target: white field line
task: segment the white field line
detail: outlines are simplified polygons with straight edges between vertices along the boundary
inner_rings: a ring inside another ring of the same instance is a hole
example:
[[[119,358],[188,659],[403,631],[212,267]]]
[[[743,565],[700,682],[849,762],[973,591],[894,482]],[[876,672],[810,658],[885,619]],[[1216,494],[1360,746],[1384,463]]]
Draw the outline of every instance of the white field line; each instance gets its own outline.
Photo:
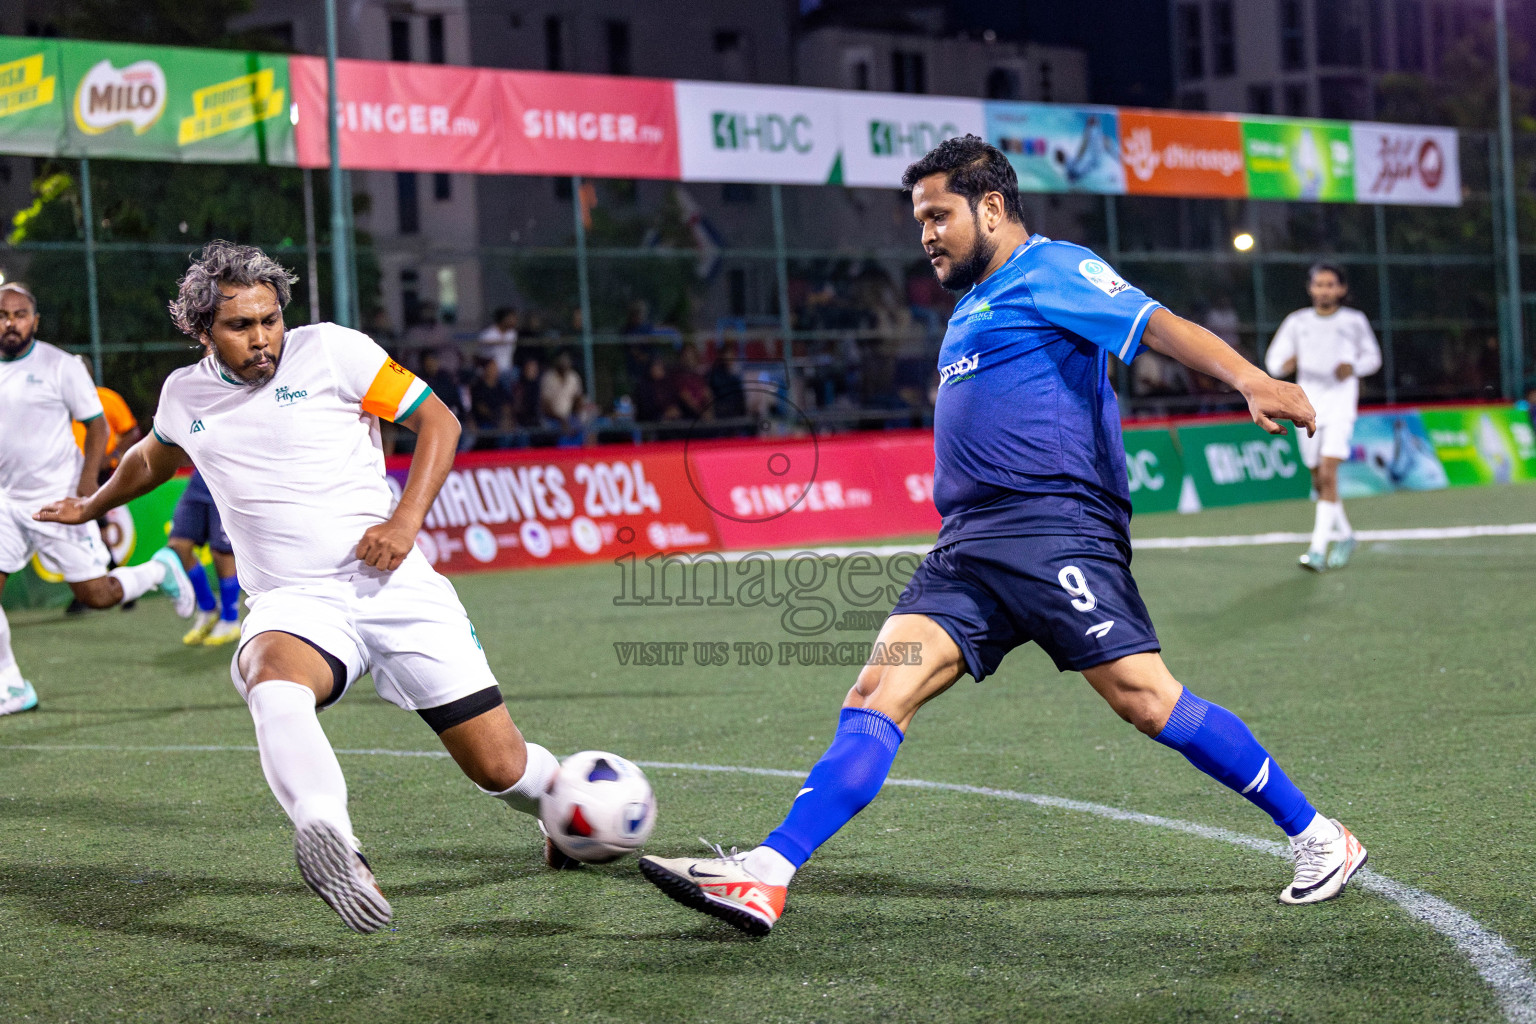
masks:
[[[1471,915],[1443,899],[1364,868],[1356,876],[1356,885],[1398,905],[1407,913],[1446,937],[1462,952],[1493,991],[1510,1024],[1536,1024],[1536,982],[1529,960],[1520,956],[1501,936],[1483,927]],[[1067,798],[1002,789],[916,779],[891,779],[885,785],[988,797],[1083,813],[1107,819],[1157,827],[1284,858],[1288,856],[1286,844],[1211,826]],[[105,751],[132,753],[221,752],[257,753],[255,746],[154,746],[15,744],[0,746],[0,751],[74,752]],[[643,768],[750,775],[803,780],[805,771],[681,762],[637,761]],[[374,748],[336,750],[337,755],[443,759],[449,756],[445,751],[412,751]]]
[[[1356,531],[1355,538],[1361,542],[1465,539],[1483,537],[1536,535],[1536,523],[1519,523],[1448,527],[1412,528]],[[1245,535],[1133,538],[1132,545],[1135,550],[1187,549],[1303,544],[1310,542],[1310,533],[1294,532],[1269,532]],[[719,553],[725,562],[737,562],[750,555],[771,557],[777,560],[785,560],[800,555],[847,557],[856,554],[889,557],[904,553],[923,555],[932,549],[930,545],[914,544],[909,545],[823,546],[762,551],[732,551]],[[699,557],[703,552],[679,553],[680,557]]]

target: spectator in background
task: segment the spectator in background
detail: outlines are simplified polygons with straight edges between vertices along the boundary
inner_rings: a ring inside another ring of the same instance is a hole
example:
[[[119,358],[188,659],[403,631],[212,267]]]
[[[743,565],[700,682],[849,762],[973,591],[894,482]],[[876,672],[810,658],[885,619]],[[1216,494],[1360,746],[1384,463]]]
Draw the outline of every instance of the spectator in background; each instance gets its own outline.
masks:
[[[545,371],[540,381],[540,413],[546,419],[556,421],[563,427],[569,428],[577,425],[583,391],[582,375],[574,369],[570,352],[563,349],[557,354],[553,365]]]
[[[634,398],[636,422],[651,423],[677,419],[682,415],[675,386],[661,357],[656,355],[651,361],[643,378],[636,384]]]
[[[514,369],[514,357],[519,334],[519,313],[511,307],[501,307],[494,312],[492,324],[481,332],[477,340],[477,349],[480,356],[493,361],[503,382],[509,386],[512,382]]]
[[[707,381],[711,395],[715,418],[720,420],[739,419],[746,415],[744,388],[738,359],[734,351],[722,347],[708,374]]]
[[[446,368],[439,352],[435,350],[426,350],[421,357],[421,378],[460,421],[465,419],[466,405],[460,384],[455,373]]]
[[[518,380],[513,390],[513,420],[518,426],[526,428],[538,428],[542,423],[540,412],[541,368],[538,358],[530,356],[522,363]]]
[[[686,418],[696,420],[715,418],[709,385],[700,369],[700,360],[696,347],[691,343],[682,348],[680,365],[673,377],[673,384],[680,413]]]
[[[503,382],[500,367],[494,359],[487,358],[479,360],[477,376],[470,386],[470,410],[474,428],[481,436],[502,434],[511,430],[513,425],[513,396],[510,388]]]

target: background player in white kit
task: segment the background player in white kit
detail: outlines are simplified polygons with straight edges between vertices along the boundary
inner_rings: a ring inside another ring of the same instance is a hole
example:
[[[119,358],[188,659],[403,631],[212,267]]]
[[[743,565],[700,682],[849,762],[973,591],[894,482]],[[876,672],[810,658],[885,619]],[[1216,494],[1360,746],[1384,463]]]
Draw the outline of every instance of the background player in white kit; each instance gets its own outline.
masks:
[[[35,299],[26,286],[13,282],[0,285],[0,594],[9,575],[21,570],[34,553],[65,578],[78,601],[91,608],[104,608],[124,603],[160,586],[175,600],[178,613],[190,617],[193,599],[191,587],[175,555],[163,548],[145,564],[108,570],[111,558],[94,521],[71,525],[35,522],[30,515],[39,504],[94,490],[109,434],[97,391],[81,359],[35,338],[39,322]],[[37,708],[39,699],[31,682],[23,678],[11,648],[11,632],[5,613],[0,608],[0,716]],[[75,444],[72,421],[86,423],[84,451]]]
[[[1300,557],[1301,567],[1317,572],[1346,565],[1354,548],[1353,532],[1338,494],[1338,465],[1349,458],[1352,435],[1358,412],[1359,379],[1376,373],[1381,367],[1381,350],[1367,318],[1361,311],[1341,305],[1347,294],[1347,278],[1341,267],[1321,262],[1309,270],[1308,289],[1313,307],[1289,313],[1272,339],[1264,357],[1271,376],[1285,377],[1293,372],[1317,413],[1317,428],[1314,436],[1297,435],[1303,461],[1311,471],[1317,498],[1314,528],[1307,552]]]
[[[381,697],[422,716],[472,782],[515,809],[533,814],[559,763],[546,748],[525,742],[509,716],[474,629],[453,588],[414,546],[417,533],[450,469],[460,430],[455,417],[430,389],[363,334],[325,322],[285,332],[282,316],[294,277],[257,248],[213,241],[192,263],[170,308],[177,327],[203,344],[204,359],[172,373],[165,382],[152,433],[127,453],[114,477],[89,499],[59,501],[36,513],[40,521],[85,522],[161,484],[189,455],[214,497],[241,570],[249,610],[230,675],[249,705],[266,780],[296,828],[296,856],[303,879],[357,932],[382,928],[393,915],[351,831],[345,779],[316,715],[368,671]],[[419,435],[407,482],[397,505],[387,484],[379,433],[380,417],[402,424]]]

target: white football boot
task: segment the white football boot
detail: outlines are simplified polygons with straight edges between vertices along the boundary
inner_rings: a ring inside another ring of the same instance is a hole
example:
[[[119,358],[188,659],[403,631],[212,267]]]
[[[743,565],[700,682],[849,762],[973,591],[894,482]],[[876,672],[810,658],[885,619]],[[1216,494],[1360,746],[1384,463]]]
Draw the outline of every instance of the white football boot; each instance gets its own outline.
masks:
[[[20,678],[19,674],[12,677],[11,685],[0,685],[0,716],[15,714],[36,709],[39,702],[35,690],[30,682]]]
[[[196,596],[187,573],[178,555],[167,546],[155,552],[150,558],[161,563],[166,568],[165,576],[158,588],[172,599],[176,614],[182,618],[191,618],[196,610]]]
[[[662,858],[647,856],[640,858],[639,865],[643,875],[672,899],[690,908],[715,917],[741,930],[757,936],[767,935],[783,912],[787,890],[785,886],[769,885],[746,870],[743,861],[746,855],[733,848],[728,856],[716,845],[717,858]]]
[[[1329,819],[1338,830],[1338,838],[1300,840],[1292,838],[1290,844],[1291,855],[1295,863],[1294,882],[1278,895],[1281,902],[1294,905],[1317,903],[1338,897],[1350,879],[1367,861],[1368,853],[1359,840],[1335,819]]]
[[[387,925],[392,917],[392,909],[380,890],[367,862],[335,825],[322,821],[312,821],[298,827],[295,840],[296,859],[303,879],[310,888],[335,910],[349,928],[360,933],[371,933]]]

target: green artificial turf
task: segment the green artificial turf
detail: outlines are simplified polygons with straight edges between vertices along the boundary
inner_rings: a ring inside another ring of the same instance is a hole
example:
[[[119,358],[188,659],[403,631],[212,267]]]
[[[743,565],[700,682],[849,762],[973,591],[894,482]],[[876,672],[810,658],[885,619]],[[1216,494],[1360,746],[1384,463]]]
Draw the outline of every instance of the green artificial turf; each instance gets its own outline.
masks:
[[[6,1021],[871,1021],[1501,1020],[1495,996],[1451,943],[1385,899],[1354,890],[1329,905],[1288,909],[1274,899],[1289,875],[1281,859],[1191,835],[978,795],[891,787],[803,870],[775,933],[755,941],[667,901],[639,877],[633,861],[561,875],[542,870],[534,825],[480,794],[444,759],[344,753],[355,827],[397,913],[392,931],[357,937],[303,886],[292,863],[291,833],[260,773],[248,716],[227,680],[228,650],[186,650],[166,601],[153,600],[128,613],[12,613],[16,655],[42,697],[42,710],[0,722],[0,1008]],[[1363,544],[1349,570],[1316,578],[1296,569],[1296,546],[1138,552],[1134,568],[1175,674],[1195,691],[1238,712],[1324,812],[1342,818],[1371,850],[1371,868],[1456,904],[1528,957],[1536,950],[1532,808],[1532,590],[1536,583],[1536,536]],[[620,666],[615,642],[780,642],[789,638],[774,607],[617,607],[619,569],[596,566],[456,579],[520,727],[558,753],[601,747],[640,760],[807,770],[826,745],[855,668],[746,665],[659,667]],[[966,680],[917,716],[893,775],[1073,798],[1277,838],[1265,816],[1117,720],[1076,675],[1059,675],[1030,647],[980,687]],[[661,814],[651,852],[703,853],[697,838],[749,847],[779,821],[798,779],[651,768]],[[1536,487],[1379,497],[1349,504],[1357,529],[1536,521]],[[339,750],[435,751],[436,739],[416,716],[381,702],[364,683],[321,719]],[[1308,531],[1310,505],[1290,503],[1138,519],[1137,536]],[[873,631],[835,631],[814,639],[869,641]]]

